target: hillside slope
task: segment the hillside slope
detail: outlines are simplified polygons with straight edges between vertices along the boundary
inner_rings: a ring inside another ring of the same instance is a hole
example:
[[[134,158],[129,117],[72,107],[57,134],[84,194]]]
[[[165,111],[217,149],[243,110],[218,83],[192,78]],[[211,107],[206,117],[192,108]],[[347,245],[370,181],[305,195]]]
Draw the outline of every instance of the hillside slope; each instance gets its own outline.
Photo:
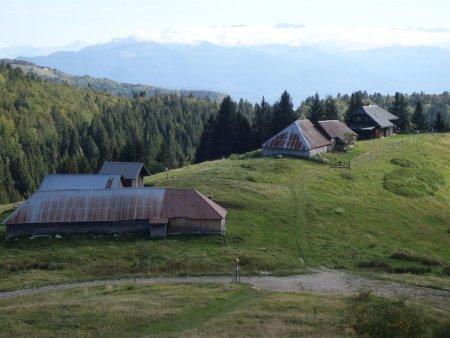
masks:
[[[145,184],[155,186],[195,188],[228,209],[226,236],[172,236],[163,240],[149,240],[138,236],[106,237],[99,238],[91,237],[31,240],[27,239],[1,243],[0,252],[1,290],[66,281],[149,274],[229,274],[235,256],[240,258],[243,273],[263,273],[290,274],[303,271],[309,267],[343,268],[362,272],[369,271],[391,278],[412,279],[411,275],[397,273],[409,271],[425,273],[420,282],[450,287],[445,267],[450,266],[450,207],[450,134],[414,136],[408,139],[399,136],[378,140],[359,142],[350,155],[329,154],[334,161],[352,159],[352,169],[330,169],[326,166],[312,161],[297,159],[254,158],[249,155],[198,164],[170,171],[168,177],[164,173],[151,176]],[[360,267],[369,261],[374,262],[371,268]]]

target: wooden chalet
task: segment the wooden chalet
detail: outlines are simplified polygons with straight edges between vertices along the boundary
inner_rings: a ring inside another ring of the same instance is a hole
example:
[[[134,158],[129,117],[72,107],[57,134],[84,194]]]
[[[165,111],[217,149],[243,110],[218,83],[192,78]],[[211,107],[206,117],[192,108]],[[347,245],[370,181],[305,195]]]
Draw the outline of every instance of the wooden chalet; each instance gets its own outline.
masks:
[[[139,162],[110,162],[106,161],[103,165],[98,174],[105,175],[121,175],[125,187],[144,187],[144,177],[150,175],[148,170],[143,163]]]
[[[394,133],[395,124],[392,121],[398,120],[398,117],[392,114],[386,110],[376,105],[372,105],[368,106],[363,106],[354,111],[349,117],[348,127],[359,135],[359,138],[370,139],[375,138],[388,137]]]

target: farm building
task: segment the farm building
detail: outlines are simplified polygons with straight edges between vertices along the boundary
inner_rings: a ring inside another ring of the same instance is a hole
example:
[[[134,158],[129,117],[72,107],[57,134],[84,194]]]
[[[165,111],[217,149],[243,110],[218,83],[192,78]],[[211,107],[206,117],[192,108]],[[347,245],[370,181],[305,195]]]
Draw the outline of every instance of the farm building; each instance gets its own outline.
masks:
[[[124,186],[121,175],[112,175],[90,174],[47,174],[43,179],[38,189],[40,191],[64,190],[83,189],[109,189],[120,188]]]
[[[139,162],[109,162],[105,162],[100,170],[99,174],[104,175],[121,175],[125,187],[144,187],[144,177],[149,176],[149,172],[143,163]]]
[[[352,145],[356,143],[356,139],[358,135],[345,125],[345,124],[338,120],[326,120],[324,121],[318,121],[317,126],[322,133],[332,144],[332,149],[343,149],[347,144]]]
[[[84,189],[61,190],[39,190],[2,222],[6,225],[6,239],[22,236],[32,236],[63,235],[91,233],[113,234],[120,233],[146,233],[153,237],[164,237],[168,234],[191,234],[195,233],[216,234],[223,234],[225,230],[225,224],[226,210],[197,191],[192,189],[134,188],[106,189]]]
[[[389,136],[393,134],[395,125],[392,121],[398,120],[398,117],[392,114],[386,110],[376,105],[371,105],[369,106],[363,106],[354,111],[349,117],[348,127],[358,134],[360,138],[380,138]]]
[[[263,156],[284,155],[303,157],[311,157],[317,154],[329,151],[332,149],[332,143],[323,136],[313,124],[310,120],[304,119],[306,120],[297,120],[268,140],[262,145],[262,150]]]

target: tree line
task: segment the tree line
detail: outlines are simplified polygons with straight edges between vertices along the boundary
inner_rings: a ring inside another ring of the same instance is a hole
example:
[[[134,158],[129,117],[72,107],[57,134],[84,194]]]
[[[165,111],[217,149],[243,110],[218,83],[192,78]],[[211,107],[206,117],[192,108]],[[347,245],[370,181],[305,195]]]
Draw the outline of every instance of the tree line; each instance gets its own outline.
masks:
[[[416,93],[409,95],[397,93],[393,96],[360,92],[321,99],[318,94],[307,98],[295,109],[290,95],[286,90],[275,103],[269,104],[263,97],[261,102],[254,104],[241,99],[237,103],[227,96],[220,104],[209,100],[174,94],[148,96],[144,91],[131,97],[122,97],[96,91],[91,88],[77,88],[40,79],[30,74],[24,74],[20,68],[12,68],[7,62],[0,62],[0,204],[25,198],[37,188],[45,173],[96,173],[104,160],[131,161],[142,161],[154,172],[181,166],[187,163],[209,160],[257,149],[263,142],[298,118],[309,118],[314,121],[325,119],[337,119],[345,121],[351,111],[361,105],[376,104],[389,109],[400,118],[401,128],[406,131],[414,129],[444,131],[449,129],[449,93],[434,95]]]
[[[143,161],[153,172],[162,170],[167,166],[173,168],[192,161],[205,123],[209,116],[218,109],[218,103],[209,100],[173,94],[148,96],[142,93],[131,98],[115,96],[95,91],[89,88],[79,89],[66,85],[45,81],[23,73],[20,68],[12,68],[8,63],[0,63],[0,204],[23,199],[37,188],[43,176],[47,173],[96,173],[104,160],[131,161]]]

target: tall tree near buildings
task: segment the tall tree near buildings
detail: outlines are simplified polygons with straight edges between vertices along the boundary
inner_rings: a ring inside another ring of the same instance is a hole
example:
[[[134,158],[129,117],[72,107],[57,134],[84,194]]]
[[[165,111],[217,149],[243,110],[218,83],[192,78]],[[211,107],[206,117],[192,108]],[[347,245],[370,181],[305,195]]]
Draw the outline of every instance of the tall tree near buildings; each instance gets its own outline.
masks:
[[[426,115],[425,115],[423,106],[420,100],[418,100],[415,106],[414,111],[412,117],[412,122],[415,129],[420,131],[423,132],[427,130],[428,128],[428,124],[426,120]]]
[[[261,146],[261,143],[265,141],[270,135],[271,129],[272,131],[271,124],[272,121],[271,116],[270,105],[266,102],[263,96],[261,103],[255,105],[255,113],[252,125],[252,131],[254,138],[255,147]]]
[[[238,134],[236,119],[236,103],[232,100],[230,96],[226,96],[223,100],[220,107],[216,117],[216,127],[212,136],[213,145],[214,145],[211,151],[212,158],[216,159],[225,156],[229,156],[233,151],[233,141]]]
[[[308,112],[308,118],[314,123],[318,121],[323,120],[325,114],[324,113],[324,109],[323,102],[321,101],[318,93],[316,93],[312,102],[312,104]]]
[[[434,130],[437,132],[441,132],[445,131],[447,127],[446,124],[445,120],[444,120],[442,115],[440,111],[438,111],[438,112],[435,119],[434,124]]]
[[[338,111],[335,100],[330,96],[329,95],[325,101],[325,114],[324,118],[327,120],[337,120],[338,118]]]
[[[199,145],[197,148],[195,156],[195,162],[198,163],[205,161],[211,158],[212,147],[214,146],[212,143],[212,136],[214,132],[215,128],[216,118],[215,120],[215,115],[210,115],[205,125],[202,133],[200,138]]]
[[[349,118],[352,113],[359,108],[363,106],[362,97],[363,99],[363,94],[360,90],[356,92],[352,93],[350,98],[348,102],[348,107],[345,113],[344,120],[344,122],[348,123],[349,122]]]
[[[402,93],[396,92],[394,98],[394,100],[388,110],[394,115],[398,117],[396,124],[399,129],[405,132],[409,132],[412,128],[411,119],[411,115],[408,109],[408,105]]]
[[[281,96],[279,101],[278,101],[273,105],[272,128],[272,133],[277,133],[286,127],[291,123],[296,120],[297,117],[294,112],[292,100],[290,94],[286,91],[284,91]]]

